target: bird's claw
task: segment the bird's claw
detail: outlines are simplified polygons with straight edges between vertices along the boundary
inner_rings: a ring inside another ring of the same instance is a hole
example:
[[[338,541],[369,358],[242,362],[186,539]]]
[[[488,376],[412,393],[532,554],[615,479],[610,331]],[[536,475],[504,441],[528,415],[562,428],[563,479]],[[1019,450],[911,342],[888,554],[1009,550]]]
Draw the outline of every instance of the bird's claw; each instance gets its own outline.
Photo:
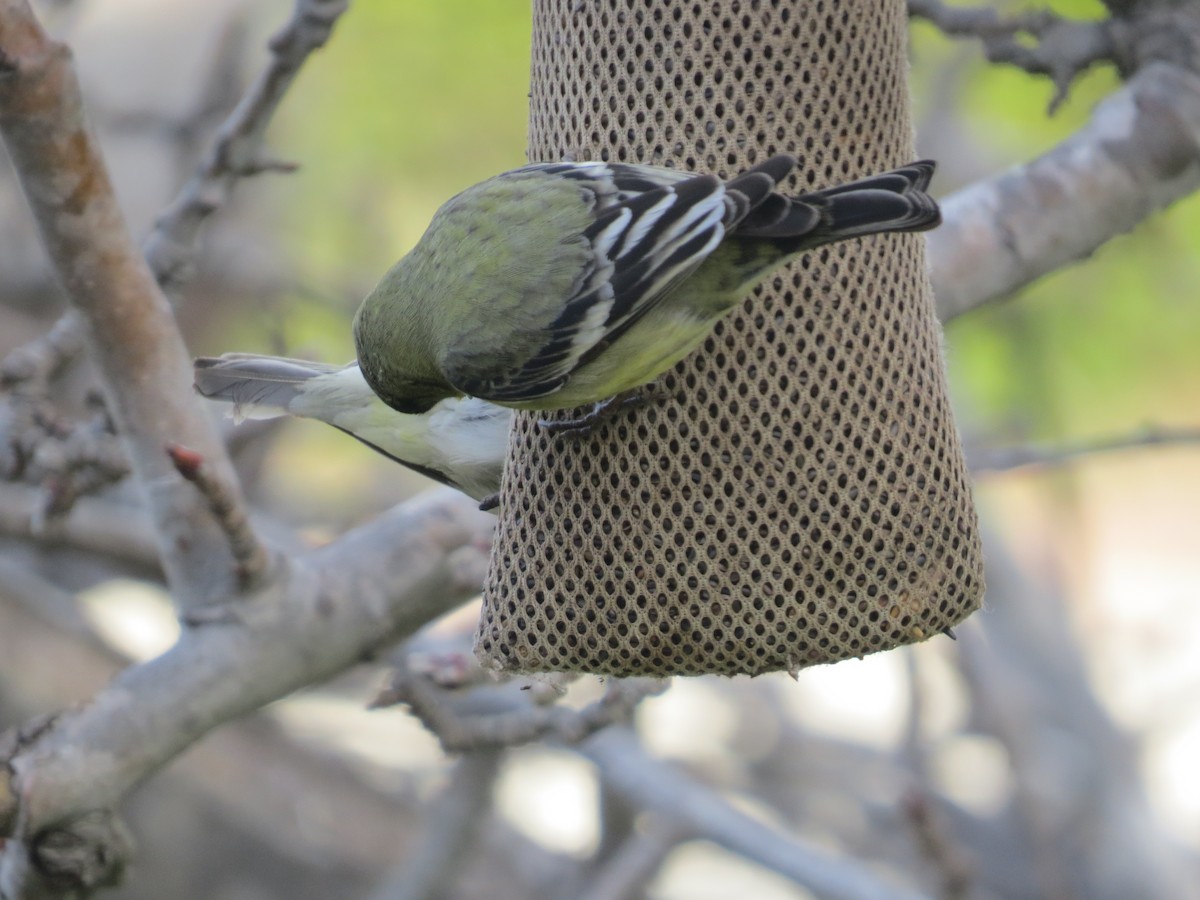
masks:
[[[537,426],[548,434],[583,438],[593,433],[598,426],[622,410],[639,407],[653,402],[669,398],[670,395],[660,389],[645,389],[632,391],[596,402],[590,411],[581,416],[560,420],[538,419]]]

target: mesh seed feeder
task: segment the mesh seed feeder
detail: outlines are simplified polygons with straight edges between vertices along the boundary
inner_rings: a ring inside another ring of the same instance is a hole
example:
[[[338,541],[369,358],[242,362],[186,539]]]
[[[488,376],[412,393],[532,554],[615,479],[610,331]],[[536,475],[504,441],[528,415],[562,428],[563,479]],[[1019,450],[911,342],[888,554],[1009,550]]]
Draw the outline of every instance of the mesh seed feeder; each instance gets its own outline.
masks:
[[[584,439],[548,434],[522,413],[514,428],[476,651],[485,664],[510,672],[579,671],[621,676],[791,671],[927,639],[960,621],[980,605],[983,589],[981,550],[964,460],[951,415],[921,235],[882,235],[824,247],[781,270],[717,328],[704,347],[659,382],[667,400],[620,413]],[[529,158],[643,162],[729,176],[779,151],[799,158],[801,175],[781,190],[799,193],[893,168],[914,159],[906,80],[906,15],[903,0],[535,0]]]

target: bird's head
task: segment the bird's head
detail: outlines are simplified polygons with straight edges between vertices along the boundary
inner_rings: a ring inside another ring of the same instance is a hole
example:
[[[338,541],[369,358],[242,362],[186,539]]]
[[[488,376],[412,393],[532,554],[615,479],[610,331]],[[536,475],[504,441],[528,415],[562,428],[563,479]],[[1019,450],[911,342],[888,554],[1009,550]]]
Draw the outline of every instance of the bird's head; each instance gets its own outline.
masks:
[[[457,393],[427,363],[428,349],[411,328],[404,327],[405,322],[390,314],[387,305],[379,302],[378,291],[365,300],[355,317],[353,329],[358,361],[363,377],[372,390],[385,404],[401,413],[418,415],[426,412],[440,401]]]

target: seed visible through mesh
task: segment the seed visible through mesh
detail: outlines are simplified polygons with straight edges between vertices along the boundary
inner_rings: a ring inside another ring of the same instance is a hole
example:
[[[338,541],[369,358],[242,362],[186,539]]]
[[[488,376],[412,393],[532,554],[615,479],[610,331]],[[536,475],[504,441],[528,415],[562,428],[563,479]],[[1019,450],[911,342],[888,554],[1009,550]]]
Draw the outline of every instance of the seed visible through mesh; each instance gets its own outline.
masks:
[[[514,430],[476,651],[485,662],[508,671],[584,671],[615,675],[756,674],[855,657],[935,635],[977,609],[983,593],[981,551],[964,461],[949,407],[921,235],[885,235],[832,245],[783,268],[716,329],[704,347],[659,382],[667,400],[622,413],[582,441],[548,434],[522,413]],[[534,11],[530,159],[580,159],[641,162],[729,176],[779,151],[795,153],[801,175],[784,189],[801,192],[896,167],[914,158],[905,80],[906,22],[903,0],[817,0],[681,3],[658,0],[536,0]]]

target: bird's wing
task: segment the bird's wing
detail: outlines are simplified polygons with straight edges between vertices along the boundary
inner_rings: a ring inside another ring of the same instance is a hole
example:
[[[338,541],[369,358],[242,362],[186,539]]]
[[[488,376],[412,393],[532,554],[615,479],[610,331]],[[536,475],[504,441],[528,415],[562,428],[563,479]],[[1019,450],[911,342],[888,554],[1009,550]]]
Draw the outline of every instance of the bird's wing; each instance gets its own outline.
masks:
[[[389,408],[372,392],[355,362],[338,366],[287,358],[228,352],[220,357],[201,357],[194,361],[195,388],[204,397],[232,404],[237,418],[269,418],[287,414],[325,422],[388,458],[441,483],[453,486],[480,500],[498,491],[512,411],[476,400],[451,398],[436,405],[428,415],[406,415]]]
[[[591,249],[587,262],[534,353],[502,372],[472,373],[470,365],[456,366],[453,356],[444,365],[452,385],[466,394],[502,403],[525,402],[552,394],[568,380],[572,372],[620,337],[708,257],[723,239],[727,207],[724,185],[715,176],[680,176],[642,167],[589,163],[525,167],[577,183],[580,189],[594,198],[592,219],[581,235]]]
[[[302,360],[242,353],[226,353],[219,358],[201,357],[194,361],[194,384],[198,393],[208,398],[233,404],[235,418],[269,418],[296,412],[295,403],[302,398],[311,380],[331,376],[347,367],[329,365]]]

